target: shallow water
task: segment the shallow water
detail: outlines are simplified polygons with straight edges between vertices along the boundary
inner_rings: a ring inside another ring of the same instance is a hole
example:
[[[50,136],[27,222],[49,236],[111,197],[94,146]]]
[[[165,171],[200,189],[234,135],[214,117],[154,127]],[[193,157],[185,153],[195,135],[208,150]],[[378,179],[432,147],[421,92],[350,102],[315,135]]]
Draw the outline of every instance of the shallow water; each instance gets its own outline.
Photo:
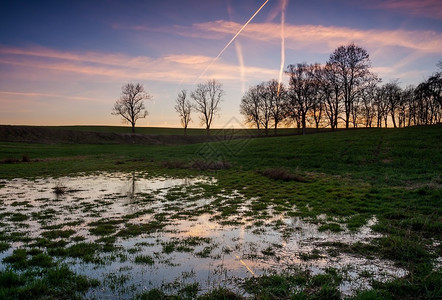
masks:
[[[127,228],[128,224],[149,224],[161,217],[161,228],[126,236],[122,235],[115,240],[116,251],[101,253],[93,263],[71,258],[63,258],[75,272],[99,279],[103,284],[86,295],[90,298],[129,298],[137,293],[154,288],[160,288],[174,292],[188,284],[198,282],[203,292],[219,286],[225,286],[242,294],[237,282],[244,278],[269,273],[305,269],[317,274],[331,267],[340,270],[345,276],[340,288],[343,295],[351,295],[355,290],[369,288],[368,272],[375,279],[382,281],[406,275],[406,271],[396,267],[390,261],[366,258],[342,253],[330,255],[323,243],[328,242],[339,242],[350,244],[358,242],[367,243],[380,235],[369,229],[377,221],[374,217],[357,232],[344,231],[337,233],[318,231],[319,225],[269,210],[265,219],[257,223],[249,212],[252,199],[247,200],[239,193],[203,197],[204,185],[217,183],[212,178],[153,178],[143,173],[102,173],[82,176],[30,180],[20,179],[0,182],[0,206],[3,233],[19,232],[31,238],[30,242],[14,242],[9,250],[0,253],[0,259],[10,255],[15,248],[27,247],[35,240],[53,229],[76,231],[71,236],[58,238],[66,240],[69,246],[79,242],[78,236],[84,238],[84,242],[98,242],[102,236],[91,233],[95,221],[126,220],[115,225],[115,230],[106,236],[111,236]],[[219,205],[229,205],[232,198],[241,204],[234,215],[223,216],[215,209]],[[141,256],[150,257],[149,263],[137,263],[136,259]],[[317,257],[305,259],[314,252]]]

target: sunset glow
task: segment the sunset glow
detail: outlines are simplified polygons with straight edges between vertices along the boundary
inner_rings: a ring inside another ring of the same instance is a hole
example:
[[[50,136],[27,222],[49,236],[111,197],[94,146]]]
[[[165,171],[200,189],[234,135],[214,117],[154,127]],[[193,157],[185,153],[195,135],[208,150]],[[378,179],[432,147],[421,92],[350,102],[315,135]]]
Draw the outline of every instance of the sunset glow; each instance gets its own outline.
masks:
[[[225,93],[220,115],[214,122],[213,127],[224,127],[232,117],[242,120],[239,110],[239,104],[244,91],[255,84],[272,79],[287,82],[283,72],[286,65],[304,62],[323,64],[337,46],[353,42],[369,51],[374,71],[386,82],[399,78],[400,85],[418,84],[437,70],[436,64],[442,59],[442,2],[432,0],[383,1],[377,0],[369,3],[341,1],[322,1],[257,0],[235,1],[227,0],[205,1],[191,0],[180,3],[168,0],[155,3],[114,1],[110,3],[66,1],[55,4],[43,1],[25,7],[13,2],[2,5],[1,26],[8,29],[0,36],[0,124],[58,125],[87,124],[119,125],[121,121],[110,114],[113,104],[118,97],[122,86],[129,82],[140,82],[153,97],[145,104],[150,114],[138,126],[181,126],[173,107],[176,96],[183,89],[192,90],[197,83],[214,78],[222,83]],[[199,122],[192,122],[190,127],[199,127]]]

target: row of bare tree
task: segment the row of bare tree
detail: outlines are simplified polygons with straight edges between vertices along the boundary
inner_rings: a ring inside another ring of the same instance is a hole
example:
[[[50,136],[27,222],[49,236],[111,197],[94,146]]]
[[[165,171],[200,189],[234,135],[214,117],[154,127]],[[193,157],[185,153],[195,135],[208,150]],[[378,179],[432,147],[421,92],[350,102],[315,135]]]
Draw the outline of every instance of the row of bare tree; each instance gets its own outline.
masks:
[[[191,110],[197,111],[200,115],[201,124],[206,125],[207,134],[210,134],[210,127],[215,116],[218,113],[224,92],[220,83],[215,80],[210,80],[205,83],[198,84],[195,90],[190,93],[190,97],[194,100],[191,104],[187,90],[182,90],[177,96],[175,108],[180,117],[181,123],[184,128],[185,134],[187,134],[187,128],[191,120]],[[151,99],[151,95],[147,93],[142,84],[138,83],[137,84],[129,83],[122,87],[122,91],[120,97],[115,103],[112,112],[113,115],[121,116],[123,121],[131,125],[133,134],[135,131],[135,125],[138,120],[146,117],[148,113],[144,104],[144,100]]]
[[[442,120],[442,72],[438,72],[416,87],[409,87],[402,89],[396,81],[381,85],[381,80],[370,70],[371,66],[368,51],[354,44],[345,46],[340,46],[331,54],[328,62],[324,65],[303,63],[288,66],[286,72],[289,77],[289,82],[288,86],[279,83],[275,80],[271,80],[252,87],[246,92],[241,101],[240,110],[247,124],[258,129],[264,129],[267,135],[270,128],[274,128],[275,132],[280,124],[290,125],[295,124],[305,133],[307,126],[336,128],[342,124],[347,128],[363,126],[368,127],[386,127],[390,119],[394,127],[437,123]],[[442,70],[442,62],[438,65]]]
[[[441,70],[416,87],[409,86],[403,90],[396,80],[381,86],[381,80],[370,70],[371,66],[368,51],[354,44],[337,47],[325,65],[302,63],[288,66],[286,72],[289,77],[289,82],[287,86],[275,80],[271,80],[251,87],[241,99],[240,112],[245,118],[246,124],[269,133],[269,128],[274,128],[276,134],[277,128],[283,124],[291,127],[294,123],[305,134],[307,126],[336,128],[342,125],[346,128],[363,126],[368,127],[376,126],[381,127],[391,123],[394,127],[400,127],[414,125],[426,125],[441,122],[442,118],[442,60],[438,65]],[[221,83],[213,79],[206,82],[198,84],[195,90],[188,93],[185,89],[180,92],[176,100],[175,110],[179,115],[185,134],[191,119],[191,112],[196,111],[209,135],[212,121],[220,109],[220,103],[224,94]],[[123,120],[131,124],[134,133],[136,120],[148,116],[143,101],[151,98],[142,85],[129,83],[122,87],[122,93],[119,100],[115,103],[112,114],[121,116]]]
[[[199,113],[201,124],[205,125],[207,134],[210,135],[210,127],[214,118],[220,109],[220,103],[224,94],[221,83],[218,82],[213,79],[206,82],[198,84],[195,90],[190,93],[190,97],[194,102],[190,101],[187,90],[182,90],[178,95],[176,101],[175,110],[179,115],[181,123],[184,128],[185,134],[187,134],[187,128],[191,120],[191,111],[194,110]]]

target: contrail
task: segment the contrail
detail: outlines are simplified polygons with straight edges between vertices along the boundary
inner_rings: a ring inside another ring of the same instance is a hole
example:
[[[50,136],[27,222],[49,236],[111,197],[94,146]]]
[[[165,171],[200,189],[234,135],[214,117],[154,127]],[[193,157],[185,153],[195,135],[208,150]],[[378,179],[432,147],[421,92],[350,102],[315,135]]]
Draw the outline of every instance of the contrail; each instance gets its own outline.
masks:
[[[251,17],[242,27],[220,52],[205,69],[200,75],[197,79],[196,81],[198,81],[205,73],[218,59],[223,53],[231,44],[244,29],[253,19],[260,11],[269,1],[270,0],[266,0],[260,7]]]
[[[285,16],[287,4],[288,0],[282,0],[281,21],[281,60],[279,76],[278,85],[278,90],[277,92],[279,96],[279,94],[282,81],[283,71],[285,64]]]
[[[240,70],[241,86],[242,92],[244,95],[245,91],[245,71],[244,60],[241,46],[239,42],[237,40],[235,43],[236,53],[237,51],[237,56],[239,63]]]
[[[240,41],[235,41],[235,47],[238,61],[240,70],[241,90],[243,95],[245,92],[245,71],[244,60],[242,50],[242,48],[239,42]],[[230,18],[231,21],[233,21],[232,14],[233,16],[233,9],[230,3],[230,1],[227,1],[227,8]]]

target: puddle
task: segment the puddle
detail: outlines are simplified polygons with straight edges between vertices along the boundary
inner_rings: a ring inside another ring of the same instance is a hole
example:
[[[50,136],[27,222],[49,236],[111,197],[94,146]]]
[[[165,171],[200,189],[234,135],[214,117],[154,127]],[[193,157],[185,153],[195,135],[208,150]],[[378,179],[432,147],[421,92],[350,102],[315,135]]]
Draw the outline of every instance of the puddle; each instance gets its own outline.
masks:
[[[313,274],[320,274],[331,267],[340,271],[345,275],[340,287],[343,296],[352,295],[356,290],[370,288],[370,279],[383,281],[406,275],[406,271],[396,267],[390,261],[366,258],[342,253],[330,253],[324,243],[338,242],[352,244],[357,242],[366,243],[380,236],[369,228],[377,222],[374,217],[356,233],[346,230],[336,233],[319,230],[319,225],[310,223],[269,210],[267,217],[257,222],[250,217],[251,203],[257,199],[245,200],[240,193],[204,197],[204,185],[217,184],[212,178],[153,178],[143,173],[104,173],[94,175],[30,180],[18,179],[3,182],[0,191],[0,204],[2,231],[5,235],[17,234],[29,237],[29,240],[13,242],[11,248],[0,253],[0,261],[18,247],[31,247],[39,238],[44,237],[53,241],[65,240],[67,248],[78,243],[102,243],[103,238],[112,237],[113,250],[96,254],[94,260],[86,262],[78,258],[60,257],[73,271],[101,280],[102,286],[89,291],[85,298],[130,298],[143,291],[158,288],[175,292],[187,284],[198,282],[202,292],[221,286],[241,292],[237,281],[248,277],[277,272],[296,270],[308,270]],[[234,204],[238,206],[234,215],[224,215],[218,211],[219,206],[228,207]]]

